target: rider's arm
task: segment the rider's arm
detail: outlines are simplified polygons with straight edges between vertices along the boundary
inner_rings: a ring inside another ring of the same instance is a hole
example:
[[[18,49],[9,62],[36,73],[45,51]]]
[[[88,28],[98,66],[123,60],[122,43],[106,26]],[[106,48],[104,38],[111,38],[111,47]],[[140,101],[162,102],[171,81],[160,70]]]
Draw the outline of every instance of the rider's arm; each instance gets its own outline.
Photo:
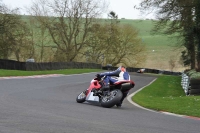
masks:
[[[120,70],[115,70],[117,71],[107,72],[101,73],[100,76],[119,76]]]
[[[119,73],[121,72],[121,65],[117,70],[110,72],[101,73],[100,76],[115,76],[119,77]]]

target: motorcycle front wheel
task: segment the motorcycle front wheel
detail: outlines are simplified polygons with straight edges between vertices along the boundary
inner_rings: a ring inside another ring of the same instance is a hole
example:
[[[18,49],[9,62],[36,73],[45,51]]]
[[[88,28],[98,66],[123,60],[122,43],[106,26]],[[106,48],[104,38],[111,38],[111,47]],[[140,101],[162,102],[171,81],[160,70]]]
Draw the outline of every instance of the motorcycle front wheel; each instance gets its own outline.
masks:
[[[82,92],[77,96],[76,100],[78,103],[82,103],[86,101],[86,94],[83,92]]]
[[[109,93],[102,97],[101,102],[101,106],[106,108],[110,108],[119,103],[123,95],[121,91],[117,89],[115,90],[113,90]]]

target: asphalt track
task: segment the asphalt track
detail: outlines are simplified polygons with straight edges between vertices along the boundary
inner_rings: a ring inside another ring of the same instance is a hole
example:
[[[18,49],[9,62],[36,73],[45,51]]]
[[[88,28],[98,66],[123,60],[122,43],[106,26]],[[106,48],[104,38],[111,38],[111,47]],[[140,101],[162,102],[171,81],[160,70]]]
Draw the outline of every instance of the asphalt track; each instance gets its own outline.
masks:
[[[13,79],[0,79],[0,133],[200,133],[200,121],[192,119],[173,116],[157,112],[153,112],[139,108],[133,105],[126,99],[121,108],[114,107],[112,108],[104,108],[99,106],[86,103],[80,104],[76,102],[76,96],[82,91],[88,87],[91,79],[94,78],[95,73],[76,75],[55,77],[37,78]],[[137,85],[131,91],[131,93],[150,83],[155,77],[142,74],[132,74],[131,77]]]

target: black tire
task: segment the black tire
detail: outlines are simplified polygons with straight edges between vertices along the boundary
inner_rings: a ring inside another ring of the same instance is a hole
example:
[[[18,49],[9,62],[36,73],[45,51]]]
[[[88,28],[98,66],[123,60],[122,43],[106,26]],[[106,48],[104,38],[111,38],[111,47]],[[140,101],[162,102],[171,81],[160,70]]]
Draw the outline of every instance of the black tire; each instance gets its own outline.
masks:
[[[191,89],[200,89],[200,83],[198,84],[191,84]]]
[[[189,94],[200,94],[200,89],[191,89],[190,91],[189,89]]]
[[[190,79],[190,84],[197,85],[199,85],[200,83],[200,79]]]
[[[83,92],[82,92],[77,96],[76,100],[78,103],[82,103],[86,101],[86,94]]]
[[[102,97],[101,102],[101,106],[106,108],[110,108],[119,103],[120,103],[120,101],[123,95],[121,91],[117,89],[115,90],[113,90],[111,91],[109,96],[106,96]]]

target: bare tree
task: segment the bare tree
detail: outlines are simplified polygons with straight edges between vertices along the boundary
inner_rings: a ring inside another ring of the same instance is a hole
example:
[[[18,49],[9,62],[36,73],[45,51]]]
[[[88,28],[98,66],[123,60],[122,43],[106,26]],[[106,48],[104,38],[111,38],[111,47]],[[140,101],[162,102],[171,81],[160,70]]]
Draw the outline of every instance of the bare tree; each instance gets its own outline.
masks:
[[[107,25],[105,25],[101,23],[96,23],[92,25],[89,30],[90,31],[90,35],[89,38],[90,38],[87,44],[87,46],[83,52],[83,54],[86,58],[87,62],[90,62],[103,64],[104,62],[104,52],[105,54],[107,50],[107,46],[106,41],[105,41],[108,36],[108,32],[106,32],[107,30]]]
[[[128,25],[122,25],[118,24],[114,26],[109,24],[110,23],[107,23],[103,24],[94,24],[91,30],[91,38],[87,48],[87,57],[89,57],[89,61],[97,63],[101,63],[104,64],[100,61],[105,61],[105,64],[112,64],[114,66],[115,66],[119,64],[124,64],[127,66],[135,66],[141,64],[145,59],[144,53],[145,51],[145,47],[142,43],[141,39],[138,36],[138,30],[133,27],[134,26]],[[111,31],[112,29],[112,33],[111,35]]]
[[[29,44],[32,44],[30,45],[35,46],[35,51],[37,51],[33,58],[39,62],[48,62],[53,60],[54,54],[53,50],[54,43],[52,41],[50,36],[49,36],[47,28],[43,25],[41,25],[32,15],[30,18],[29,16],[29,21],[27,23],[29,24],[30,34],[30,40]]]
[[[121,44],[121,52],[124,53],[124,58],[123,56],[122,61],[125,62],[123,63],[128,65],[126,66],[132,66],[134,67],[142,65],[145,62],[146,58],[146,49],[145,45],[142,41],[142,39],[138,36],[139,32],[136,28],[132,26],[127,24],[128,25],[122,25],[121,28],[120,40]],[[119,63],[119,61],[116,61],[116,63]]]
[[[115,66],[116,65],[122,63],[120,64],[125,64],[128,66],[135,66],[141,64],[141,61],[143,61],[144,63],[145,57],[140,55],[144,55],[145,50],[145,46],[142,43],[141,38],[138,37],[138,30],[132,26],[130,25],[121,25],[119,19],[118,21],[118,16],[115,12],[111,11],[109,14],[110,20],[109,26],[107,31],[109,36],[106,41],[107,45],[107,52],[105,53],[106,61],[106,62]]]
[[[97,0],[54,0],[50,1],[44,0],[40,0],[38,1],[33,3],[33,4],[30,11],[33,16],[35,16],[35,19],[43,25],[48,31],[54,43],[57,47],[58,56],[57,60],[61,61],[73,61],[79,55],[81,50],[85,47],[88,42],[88,30],[94,21],[96,17],[101,14],[104,10],[103,11],[104,6],[105,6],[103,1]],[[61,55],[64,56],[59,60],[59,59]]]
[[[138,30],[132,26],[130,25],[119,25],[118,28],[118,33],[116,37],[115,38],[115,43],[113,43],[111,50],[112,51],[108,51],[108,53],[111,52],[111,53],[108,59],[109,59],[109,63],[110,61],[114,66],[121,63],[126,65],[127,66],[136,66],[140,64],[145,61],[145,54],[144,56],[145,51],[145,47],[143,43],[142,42],[141,38],[138,37]]]

